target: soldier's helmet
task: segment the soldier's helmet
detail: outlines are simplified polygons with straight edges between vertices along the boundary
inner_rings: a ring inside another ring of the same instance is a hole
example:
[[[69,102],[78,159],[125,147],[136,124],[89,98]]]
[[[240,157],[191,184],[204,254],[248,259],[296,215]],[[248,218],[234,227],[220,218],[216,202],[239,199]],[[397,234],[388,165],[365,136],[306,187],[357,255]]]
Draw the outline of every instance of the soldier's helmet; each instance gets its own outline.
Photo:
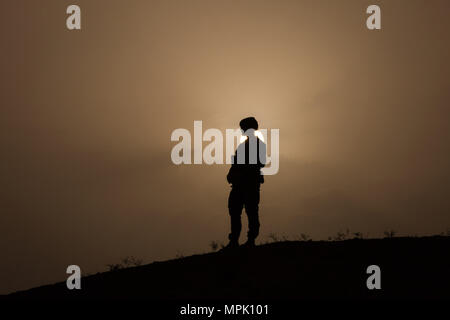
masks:
[[[242,119],[239,124],[241,129],[245,132],[249,129],[252,129],[257,130],[258,128],[258,124],[257,120],[253,117],[249,117]]]

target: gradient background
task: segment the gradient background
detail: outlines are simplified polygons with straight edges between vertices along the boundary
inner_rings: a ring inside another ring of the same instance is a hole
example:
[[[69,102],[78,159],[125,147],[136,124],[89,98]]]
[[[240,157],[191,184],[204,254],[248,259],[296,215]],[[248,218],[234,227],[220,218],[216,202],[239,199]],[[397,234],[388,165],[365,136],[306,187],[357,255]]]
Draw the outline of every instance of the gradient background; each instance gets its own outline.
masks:
[[[379,238],[385,230],[396,230],[399,235],[422,235],[440,233],[450,228],[449,30],[450,1],[316,1],[247,1],[143,1],[7,0],[0,5],[1,60],[0,169],[0,294],[66,279],[65,268],[70,264],[78,264],[84,273],[106,270],[106,265],[131,254],[148,262],[209,251],[210,240],[226,241],[229,225],[226,203],[229,190],[225,177],[229,166],[176,166],[170,162],[171,132],[178,127],[193,130],[193,120],[202,120],[204,128],[236,128],[240,119],[253,114],[264,128],[280,128],[280,174],[268,177],[262,188],[260,241],[266,241],[269,232],[293,237],[303,232],[317,239],[324,239],[346,229]],[[82,31],[66,30],[66,7],[77,3],[82,9]],[[369,31],[366,27],[366,7],[371,4],[381,5],[382,31]]]

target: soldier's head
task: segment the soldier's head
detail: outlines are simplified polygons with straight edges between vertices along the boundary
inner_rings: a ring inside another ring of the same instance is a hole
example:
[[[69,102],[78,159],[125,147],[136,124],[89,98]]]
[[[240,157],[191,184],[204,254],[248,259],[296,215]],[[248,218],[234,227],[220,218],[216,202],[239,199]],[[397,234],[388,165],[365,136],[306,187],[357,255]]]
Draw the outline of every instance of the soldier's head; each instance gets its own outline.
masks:
[[[258,128],[258,124],[257,120],[253,117],[248,117],[243,119],[242,119],[239,124],[242,131],[243,131],[244,135],[248,135],[250,132],[254,134],[254,130],[255,132]],[[254,129],[249,131],[248,131],[249,129]]]

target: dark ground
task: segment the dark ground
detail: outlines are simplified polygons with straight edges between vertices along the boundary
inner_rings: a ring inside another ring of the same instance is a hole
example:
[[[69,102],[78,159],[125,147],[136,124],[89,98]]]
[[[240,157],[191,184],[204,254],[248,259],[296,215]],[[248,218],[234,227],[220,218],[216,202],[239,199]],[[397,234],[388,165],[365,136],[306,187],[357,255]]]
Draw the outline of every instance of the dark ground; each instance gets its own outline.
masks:
[[[334,241],[311,241],[303,242],[293,241],[279,242],[258,246],[254,248],[198,255],[162,262],[156,262],[143,266],[96,274],[81,279],[82,290],[68,290],[65,282],[40,287],[8,295],[5,299],[63,299],[132,298],[172,301],[234,299],[232,300],[261,299],[279,300],[284,299],[390,299],[431,298],[450,299],[450,237],[434,236],[435,237],[378,239]],[[381,290],[367,290],[366,281],[369,276],[366,272],[367,267],[374,264],[381,268]]]

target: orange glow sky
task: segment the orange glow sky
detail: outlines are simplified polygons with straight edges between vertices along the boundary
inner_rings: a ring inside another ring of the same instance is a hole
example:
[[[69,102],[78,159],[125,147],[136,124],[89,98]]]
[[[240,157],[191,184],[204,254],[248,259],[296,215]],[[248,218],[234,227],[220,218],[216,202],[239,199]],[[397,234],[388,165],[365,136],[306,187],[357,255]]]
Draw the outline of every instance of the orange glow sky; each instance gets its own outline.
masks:
[[[378,237],[391,228],[401,235],[437,234],[450,228],[449,28],[450,1],[299,1],[238,1],[122,1],[8,0],[1,7],[1,139],[0,294],[65,279],[65,268],[70,264],[79,264],[84,272],[102,271],[125,256],[133,255],[148,262],[208,251],[210,240],[226,241],[229,225],[226,203],[229,190],[225,177],[229,166],[176,166],[170,162],[171,132],[178,127],[193,130],[193,120],[202,120],[204,128],[235,128],[243,117],[254,115],[262,128],[280,128],[280,173],[267,178],[262,188],[261,217],[261,242],[271,233],[290,236],[306,233],[316,239],[324,239],[346,229]],[[365,25],[365,7],[376,2],[382,8],[382,31],[368,31]],[[74,2],[82,8],[82,31],[67,31],[65,8]]]

